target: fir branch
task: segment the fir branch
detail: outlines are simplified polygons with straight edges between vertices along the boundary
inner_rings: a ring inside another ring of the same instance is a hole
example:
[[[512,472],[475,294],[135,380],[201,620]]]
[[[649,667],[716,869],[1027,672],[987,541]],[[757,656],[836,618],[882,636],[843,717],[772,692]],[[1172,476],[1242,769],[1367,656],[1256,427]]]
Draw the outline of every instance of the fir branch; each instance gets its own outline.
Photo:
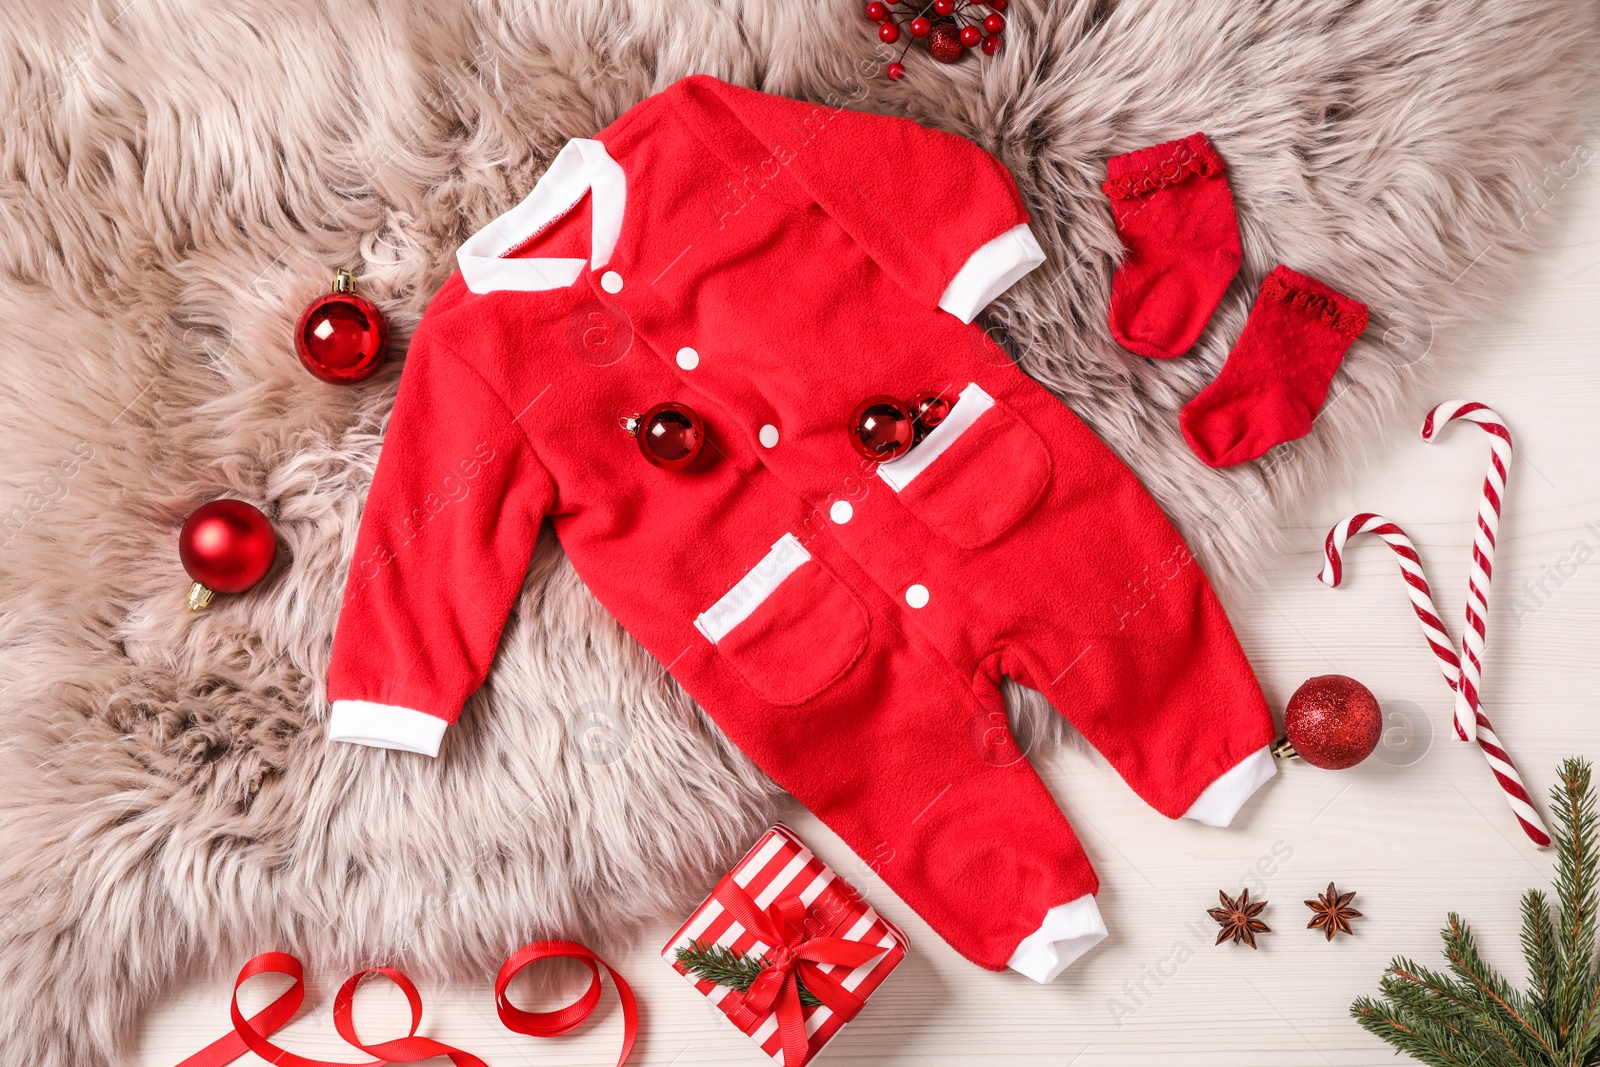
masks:
[[[1578,758],[1563,762],[1551,802],[1558,826],[1554,839],[1558,855],[1554,914],[1546,894],[1534,888],[1522,897],[1522,946],[1529,973],[1529,991],[1520,992],[1483,961],[1468,926],[1453,912],[1442,932],[1450,974],[1432,971],[1396,956],[1380,980],[1380,998],[1361,997],[1351,1005],[1351,1014],[1364,1029],[1426,1064],[1446,1067],[1600,1067],[1600,970],[1595,963],[1596,925],[1600,918],[1600,823],[1589,764]]]
[[[1556,1030],[1565,1044],[1586,1042],[1588,1027],[1593,1025],[1593,1016],[1583,1020],[1584,1006],[1594,1001],[1597,979],[1594,965],[1595,917],[1597,900],[1596,812],[1588,762],[1570,758],[1561,765],[1559,783],[1551,790],[1552,805],[1558,825],[1554,838],[1558,853],[1557,895],[1559,909],[1557,929],[1561,963],[1556,999]]]
[[[1564,1062],[1572,1067],[1584,1067],[1594,1062],[1593,1056],[1600,1039],[1600,1027],[1596,1024],[1600,1016],[1600,983],[1592,992],[1570,1040],[1565,1043],[1564,1050],[1568,1057]]]
[[[757,976],[770,965],[764,956],[751,956],[714,943],[697,939],[675,953],[677,960],[691,975],[740,992],[747,991]],[[821,1003],[796,974],[800,1002],[804,1006],[817,1006]]]
[[[1487,1058],[1479,1044],[1469,1040],[1459,1027],[1433,1020],[1419,1018],[1400,1007],[1375,998],[1361,997],[1352,1004],[1351,1014],[1362,1028],[1430,1067],[1510,1067],[1510,1062],[1498,1057]]]
[[[1529,973],[1531,1008],[1539,1013],[1563,1041],[1565,1036],[1560,1028],[1556,1013],[1556,995],[1560,972],[1560,957],[1555,930],[1546,896],[1540,889],[1529,889],[1522,899],[1522,945]]]
[[[1559,1042],[1554,1033],[1529,1011],[1524,998],[1509,986],[1507,981],[1488,967],[1479,954],[1469,928],[1453,911],[1442,933],[1446,948],[1446,958],[1468,991],[1468,995],[1480,1008],[1479,1023],[1496,1036],[1520,1062],[1557,1063]]]
[[[1461,985],[1447,976],[1423,967],[1404,957],[1395,957],[1380,982],[1380,990],[1388,998],[1421,1013],[1442,1018],[1457,1018],[1475,1014],[1478,1008]]]

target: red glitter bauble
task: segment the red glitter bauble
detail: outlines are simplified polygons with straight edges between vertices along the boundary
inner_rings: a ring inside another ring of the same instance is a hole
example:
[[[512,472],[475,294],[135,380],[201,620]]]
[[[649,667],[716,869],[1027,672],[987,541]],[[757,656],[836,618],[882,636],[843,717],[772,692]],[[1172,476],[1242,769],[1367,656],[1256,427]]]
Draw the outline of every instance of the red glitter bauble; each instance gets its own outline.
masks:
[[[632,421],[630,431],[636,437],[641,452],[651,464],[666,470],[679,471],[691,465],[701,452],[705,439],[704,427],[699,415],[686,405],[667,401],[652,407]]]
[[[960,60],[967,50],[961,42],[960,30],[953,21],[936,23],[932,28],[927,39],[930,54],[938,61],[945,63],[952,63]]]
[[[863,400],[851,415],[849,439],[855,450],[865,458],[876,461],[887,461],[904,454],[914,443],[915,430],[913,417],[900,402],[889,396],[877,395]]]
[[[349,271],[340,271],[335,284],[335,291],[316,298],[302,312],[295,327],[294,342],[297,354],[308,370],[321,380],[335,384],[350,384],[369,377],[382,363],[387,341],[387,325],[382,313],[372,302],[355,293]]]
[[[1308,763],[1326,769],[1344,769],[1360,763],[1376,749],[1382,734],[1382,711],[1374,695],[1358,681],[1342,675],[1324,675],[1309,679],[1298,688],[1289,701],[1285,717],[1286,734],[1296,753]]]

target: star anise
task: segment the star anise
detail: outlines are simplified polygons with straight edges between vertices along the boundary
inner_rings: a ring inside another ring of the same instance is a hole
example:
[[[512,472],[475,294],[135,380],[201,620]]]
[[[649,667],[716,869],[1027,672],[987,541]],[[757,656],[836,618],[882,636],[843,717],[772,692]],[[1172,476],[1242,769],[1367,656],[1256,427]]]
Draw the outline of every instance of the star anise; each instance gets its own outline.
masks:
[[[1342,894],[1338,893],[1333,882],[1329,882],[1326,892],[1316,899],[1303,902],[1313,911],[1314,916],[1308,924],[1309,929],[1322,929],[1328,941],[1332,940],[1338,931],[1348,935],[1353,933],[1349,920],[1363,914],[1349,906],[1355,895],[1354,891]]]
[[[1222,907],[1208,909],[1208,914],[1220,924],[1221,928],[1215,944],[1231,939],[1236,943],[1246,944],[1253,949],[1257,948],[1255,934],[1259,932],[1271,932],[1269,926],[1256,917],[1265,908],[1267,901],[1251,902],[1248,889],[1244,889],[1236,901],[1224,892],[1218,891]]]

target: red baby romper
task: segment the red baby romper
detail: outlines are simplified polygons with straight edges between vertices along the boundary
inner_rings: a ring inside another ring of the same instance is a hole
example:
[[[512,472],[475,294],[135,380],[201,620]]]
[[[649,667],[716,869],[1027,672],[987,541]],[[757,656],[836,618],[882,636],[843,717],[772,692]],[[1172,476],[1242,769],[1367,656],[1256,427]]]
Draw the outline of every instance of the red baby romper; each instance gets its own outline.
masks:
[[[466,698],[483,683],[545,517],[588,587],[758,765],[845,839],[940,934],[975,963],[1047,981],[1106,934],[1093,898],[1098,881],[1072,830],[1025,758],[997,757],[992,732],[1004,728],[1001,674],[1042,691],[1158,812],[1223,825],[1271,773],[1272,718],[1220,604],[1180,538],[1129,470],[1069,411],[969,323],[992,298],[1044,260],[1010,174],[972,143],[901,120],[796,102],[694,76],[639,104],[592,139],[570,141],[523,202],[469,239],[414,336],[366,507],[332,653],[330,737],[433,755]],[[870,394],[909,397],[931,389],[957,400],[948,418],[908,455],[881,465],[863,462],[846,437],[852,409]],[[687,404],[704,419],[709,445],[688,470],[651,466],[619,422],[665,400]]]

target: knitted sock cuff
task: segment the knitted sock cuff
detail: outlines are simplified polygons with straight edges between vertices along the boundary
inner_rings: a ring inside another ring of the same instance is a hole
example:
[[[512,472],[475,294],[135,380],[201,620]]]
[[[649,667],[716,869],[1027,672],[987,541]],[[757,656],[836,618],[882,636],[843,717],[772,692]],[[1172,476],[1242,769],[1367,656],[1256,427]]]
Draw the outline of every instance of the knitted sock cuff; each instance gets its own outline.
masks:
[[[1368,307],[1309,277],[1279,264],[1262,282],[1260,293],[1262,298],[1272,300],[1321,322],[1340,336],[1352,341],[1366,329],[1369,319]]]
[[[1110,158],[1108,162],[1108,179],[1101,188],[1113,199],[1123,200],[1137,198],[1197,176],[1210,176],[1224,173],[1226,166],[1202,131],[1190,136]]]

